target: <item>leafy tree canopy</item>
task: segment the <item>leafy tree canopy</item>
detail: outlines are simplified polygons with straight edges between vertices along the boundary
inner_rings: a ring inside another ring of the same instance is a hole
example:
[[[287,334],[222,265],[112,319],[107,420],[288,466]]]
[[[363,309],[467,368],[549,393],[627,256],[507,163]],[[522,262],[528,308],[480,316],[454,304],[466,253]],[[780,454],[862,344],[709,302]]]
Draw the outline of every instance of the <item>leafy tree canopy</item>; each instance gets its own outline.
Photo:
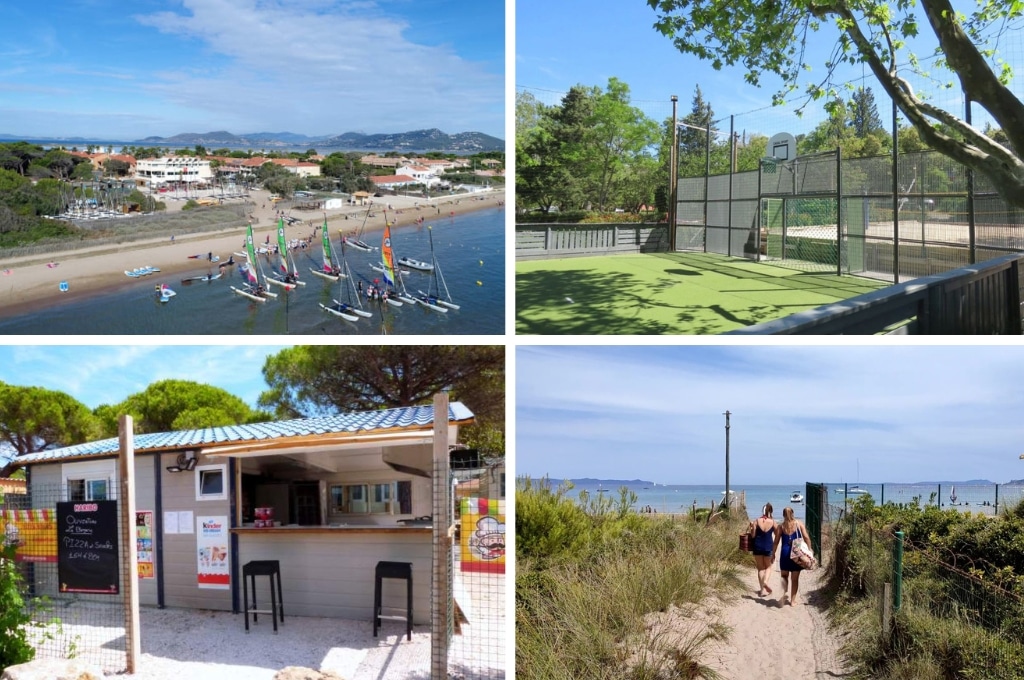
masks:
[[[81,443],[97,436],[100,431],[99,422],[85,405],[65,393],[37,387],[15,386],[0,382],[0,439],[18,456],[55,447]],[[0,477],[8,477],[11,465],[0,468]]]
[[[269,389],[262,394],[259,401],[261,407],[273,409],[278,417],[299,417],[319,414],[409,406],[428,403],[438,391],[449,388],[452,400],[463,401],[476,417],[477,425],[461,430],[460,438],[466,443],[493,453],[504,452],[504,399],[505,393],[504,348],[500,346],[299,346],[283,350],[266,360],[263,371]]]
[[[1024,161],[1014,152],[1024,149],[1024,103],[1007,87],[1012,74],[1008,65],[998,60],[994,50],[1003,34],[1016,28],[1024,12],[1024,1],[978,2],[970,15],[956,11],[949,0],[882,2],[878,0],[795,0],[783,3],[770,0],[646,0],[659,17],[653,27],[672,40],[676,48],[711,62],[716,69],[726,65],[742,65],[748,83],[758,85],[765,72],[781,76],[786,87],[775,95],[776,104],[798,86],[808,68],[806,47],[827,21],[840,31],[832,56],[824,65],[828,75],[805,86],[812,98],[835,98],[831,76],[841,64],[865,64],[926,145],[987,176],[1006,201],[1024,208]],[[986,109],[1006,135],[1009,144],[1003,144],[917,94],[906,78],[918,62],[916,55],[910,53],[906,42],[917,37],[923,28],[930,28],[940,63],[952,72],[966,96]]]
[[[96,413],[102,423],[106,437],[117,434],[117,419],[122,414],[129,414],[134,418],[136,433],[161,432],[208,427],[217,427],[269,420],[269,414],[252,410],[244,401],[220,388],[190,381],[168,379],[156,382],[141,392],[132,395],[116,405],[104,405],[97,408]]]

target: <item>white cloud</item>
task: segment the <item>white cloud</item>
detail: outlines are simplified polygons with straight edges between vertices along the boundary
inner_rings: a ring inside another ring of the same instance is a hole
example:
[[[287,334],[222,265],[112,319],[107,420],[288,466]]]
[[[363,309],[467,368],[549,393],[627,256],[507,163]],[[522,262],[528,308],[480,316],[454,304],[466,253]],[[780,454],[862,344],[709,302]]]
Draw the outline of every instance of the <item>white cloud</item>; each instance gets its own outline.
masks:
[[[451,133],[488,125],[493,134],[503,130],[503,74],[488,73],[483,66],[460,58],[450,47],[418,45],[404,37],[409,25],[402,19],[387,15],[375,4],[291,3],[215,0],[186,0],[184,13],[163,12],[135,17],[141,24],[192,40],[203,59],[181,59],[196,66],[182,69],[170,63],[154,65],[154,81],[141,87],[177,106],[205,110],[238,132],[254,132],[269,127],[313,134],[332,134],[355,130],[370,132],[395,132],[424,127],[436,127]]]

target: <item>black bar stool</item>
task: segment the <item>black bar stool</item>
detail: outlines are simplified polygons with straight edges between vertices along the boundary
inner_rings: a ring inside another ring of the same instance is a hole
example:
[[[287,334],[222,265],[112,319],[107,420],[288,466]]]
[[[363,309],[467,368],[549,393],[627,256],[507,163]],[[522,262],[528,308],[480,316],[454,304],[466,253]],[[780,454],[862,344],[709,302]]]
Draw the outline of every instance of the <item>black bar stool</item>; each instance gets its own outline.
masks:
[[[407,639],[411,641],[411,637],[413,622],[413,596],[412,563],[381,561],[376,564],[375,575],[374,608],[374,621],[373,634],[376,638],[382,619],[406,621]],[[405,579],[407,583],[407,604],[405,616],[397,614],[387,615],[382,614],[382,582],[383,578],[398,579]]]
[[[271,613],[275,635],[278,629],[278,612],[282,625],[284,620],[283,599],[279,560],[254,560],[245,564],[242,569],[243,581],[243,597],[245,604],[245,631],[249,633],[249,615],[252,614],[254,623],[258,622],[258,613]],[[269,576],[272,609],[268,610],[257,609],[256,576],[264,576]],[[247,579],[251,579],[253,595],[251,609],[248,596],[249,583]],[[275,590],[275,576],[276,578],[276,593]]]

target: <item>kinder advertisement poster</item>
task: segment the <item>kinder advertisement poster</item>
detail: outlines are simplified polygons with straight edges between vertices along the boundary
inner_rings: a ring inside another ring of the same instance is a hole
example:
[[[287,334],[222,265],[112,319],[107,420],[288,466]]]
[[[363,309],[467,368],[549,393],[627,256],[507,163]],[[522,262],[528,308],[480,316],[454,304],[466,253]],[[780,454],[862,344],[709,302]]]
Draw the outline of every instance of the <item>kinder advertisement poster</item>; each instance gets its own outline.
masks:
[[[228,557],[229,536],[228,531],[228,518],[224,516],[196,516],[198,573],[198,587],[209,589],[228,589],[230,585],[230,565]]]

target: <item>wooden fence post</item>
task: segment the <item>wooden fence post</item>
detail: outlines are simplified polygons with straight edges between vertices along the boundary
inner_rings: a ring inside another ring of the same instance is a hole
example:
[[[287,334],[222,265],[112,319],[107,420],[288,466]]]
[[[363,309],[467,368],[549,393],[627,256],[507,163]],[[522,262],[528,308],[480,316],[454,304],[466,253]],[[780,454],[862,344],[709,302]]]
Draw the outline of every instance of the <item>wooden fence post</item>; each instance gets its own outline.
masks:
[[[130,415],[122,415],[119,419],[119,465],[120,495],[118,505],[120,511],[121,535],[121,548],[124,552],[122,582],[124,591],[125,642],[127,673],[135,674],[141,651],[139,612],[136,512],[133,421]]]

